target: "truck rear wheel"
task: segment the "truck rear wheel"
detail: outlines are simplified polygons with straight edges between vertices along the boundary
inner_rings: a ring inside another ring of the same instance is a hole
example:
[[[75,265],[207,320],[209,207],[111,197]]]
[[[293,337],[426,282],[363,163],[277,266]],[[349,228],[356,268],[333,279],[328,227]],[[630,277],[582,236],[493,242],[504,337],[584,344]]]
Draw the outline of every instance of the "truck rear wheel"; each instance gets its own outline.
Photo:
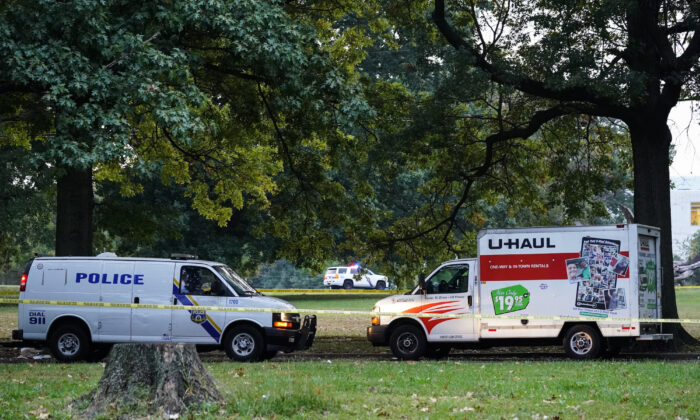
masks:
[[[254,362],[260,360],[264,350],[264,344],[262,334],[255,328],[248,325],[243,325],[234,327],[226,333],[223,342],[224,349],[229,357],[235,361],[244,362]]]
[[[411,325],[400,325],[391,333],[390,342],[391,350],[396,357],[402,360],[417,360],[425,353],[427,345],[426,339],[422,330],[415,326]]]
[[[58,327],[51,335],[49,345],[52,353],[57,360],[64,362],[73,362],[85,359],[90,352],[91,345],[87,334],[82,327],[71,324],[66,324]]]
[[[600,354],[602,338],[596,329],[588,325],[575,325],[568,330],[564,339],[564,347],[565,351],[570,358],[583,360],[596,358]]]

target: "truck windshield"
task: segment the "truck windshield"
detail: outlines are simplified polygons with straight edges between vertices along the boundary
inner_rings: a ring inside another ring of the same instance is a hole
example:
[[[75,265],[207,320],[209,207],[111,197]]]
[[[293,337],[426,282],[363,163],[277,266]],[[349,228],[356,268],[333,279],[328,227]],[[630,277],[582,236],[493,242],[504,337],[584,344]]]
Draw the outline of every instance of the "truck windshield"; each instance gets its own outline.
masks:
[[[215,266],[214,268],[221,276],[234,290],[239,296],[245,296],[258,295],[259,293],[251,286],[240,276],[233,270],[227,266],[221,265],[219,266]]]

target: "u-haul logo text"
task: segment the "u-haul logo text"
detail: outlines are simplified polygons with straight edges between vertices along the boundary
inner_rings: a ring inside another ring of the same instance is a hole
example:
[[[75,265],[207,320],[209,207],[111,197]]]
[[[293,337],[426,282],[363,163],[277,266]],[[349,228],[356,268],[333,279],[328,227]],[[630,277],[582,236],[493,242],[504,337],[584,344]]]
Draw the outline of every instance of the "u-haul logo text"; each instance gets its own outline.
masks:
[[[499,239],[496,241],[489,239],[488,244],[489,249],[501,249],[505,246],[509,249],[532,249],[555,248],[555,246],[551,242],[551,238],[547,237],[543,237],[541,238],[510,238],[505,241]]]

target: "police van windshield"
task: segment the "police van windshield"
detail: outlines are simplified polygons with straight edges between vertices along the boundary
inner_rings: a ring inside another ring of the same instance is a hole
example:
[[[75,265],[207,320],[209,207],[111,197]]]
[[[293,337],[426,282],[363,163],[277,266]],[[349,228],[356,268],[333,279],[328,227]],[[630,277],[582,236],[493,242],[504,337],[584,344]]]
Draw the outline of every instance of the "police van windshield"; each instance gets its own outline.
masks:
[[[233,270],[227,266],[221,265],[219,266],[215,266],[214,268],[225,280],[234,290],[239,296],[243,295],[255,295],[260,294],[251,286],[240,276]]]

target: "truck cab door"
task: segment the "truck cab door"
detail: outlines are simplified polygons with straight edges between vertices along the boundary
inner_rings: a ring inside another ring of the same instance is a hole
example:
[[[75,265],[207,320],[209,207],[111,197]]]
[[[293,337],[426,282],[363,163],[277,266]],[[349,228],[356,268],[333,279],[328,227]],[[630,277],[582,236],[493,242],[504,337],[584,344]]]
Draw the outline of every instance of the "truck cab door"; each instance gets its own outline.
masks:
[[[421,312],[440,314],[475,315],[475,307],[473,293],[474,283],[469,280],[474,277],[475,266],[474,262],[461,261],[442,265],[425,280],[425,294]],[[462,318],[419,318],[426,328],[428,342],[473,341],[477,341],[476,319],[472,317]]]
[[[196,306],[226,306],[227,297],[232,295],[219,277],[207,266],[201,266],[186,264],[179,264],[176,273],[176,281],[173,287],[173,304],[193,307],[187,310],[173,310],[172,318],[173,338],[178,341],[206,344],[219,344],[225,322],[226,312],[198,310]]]

